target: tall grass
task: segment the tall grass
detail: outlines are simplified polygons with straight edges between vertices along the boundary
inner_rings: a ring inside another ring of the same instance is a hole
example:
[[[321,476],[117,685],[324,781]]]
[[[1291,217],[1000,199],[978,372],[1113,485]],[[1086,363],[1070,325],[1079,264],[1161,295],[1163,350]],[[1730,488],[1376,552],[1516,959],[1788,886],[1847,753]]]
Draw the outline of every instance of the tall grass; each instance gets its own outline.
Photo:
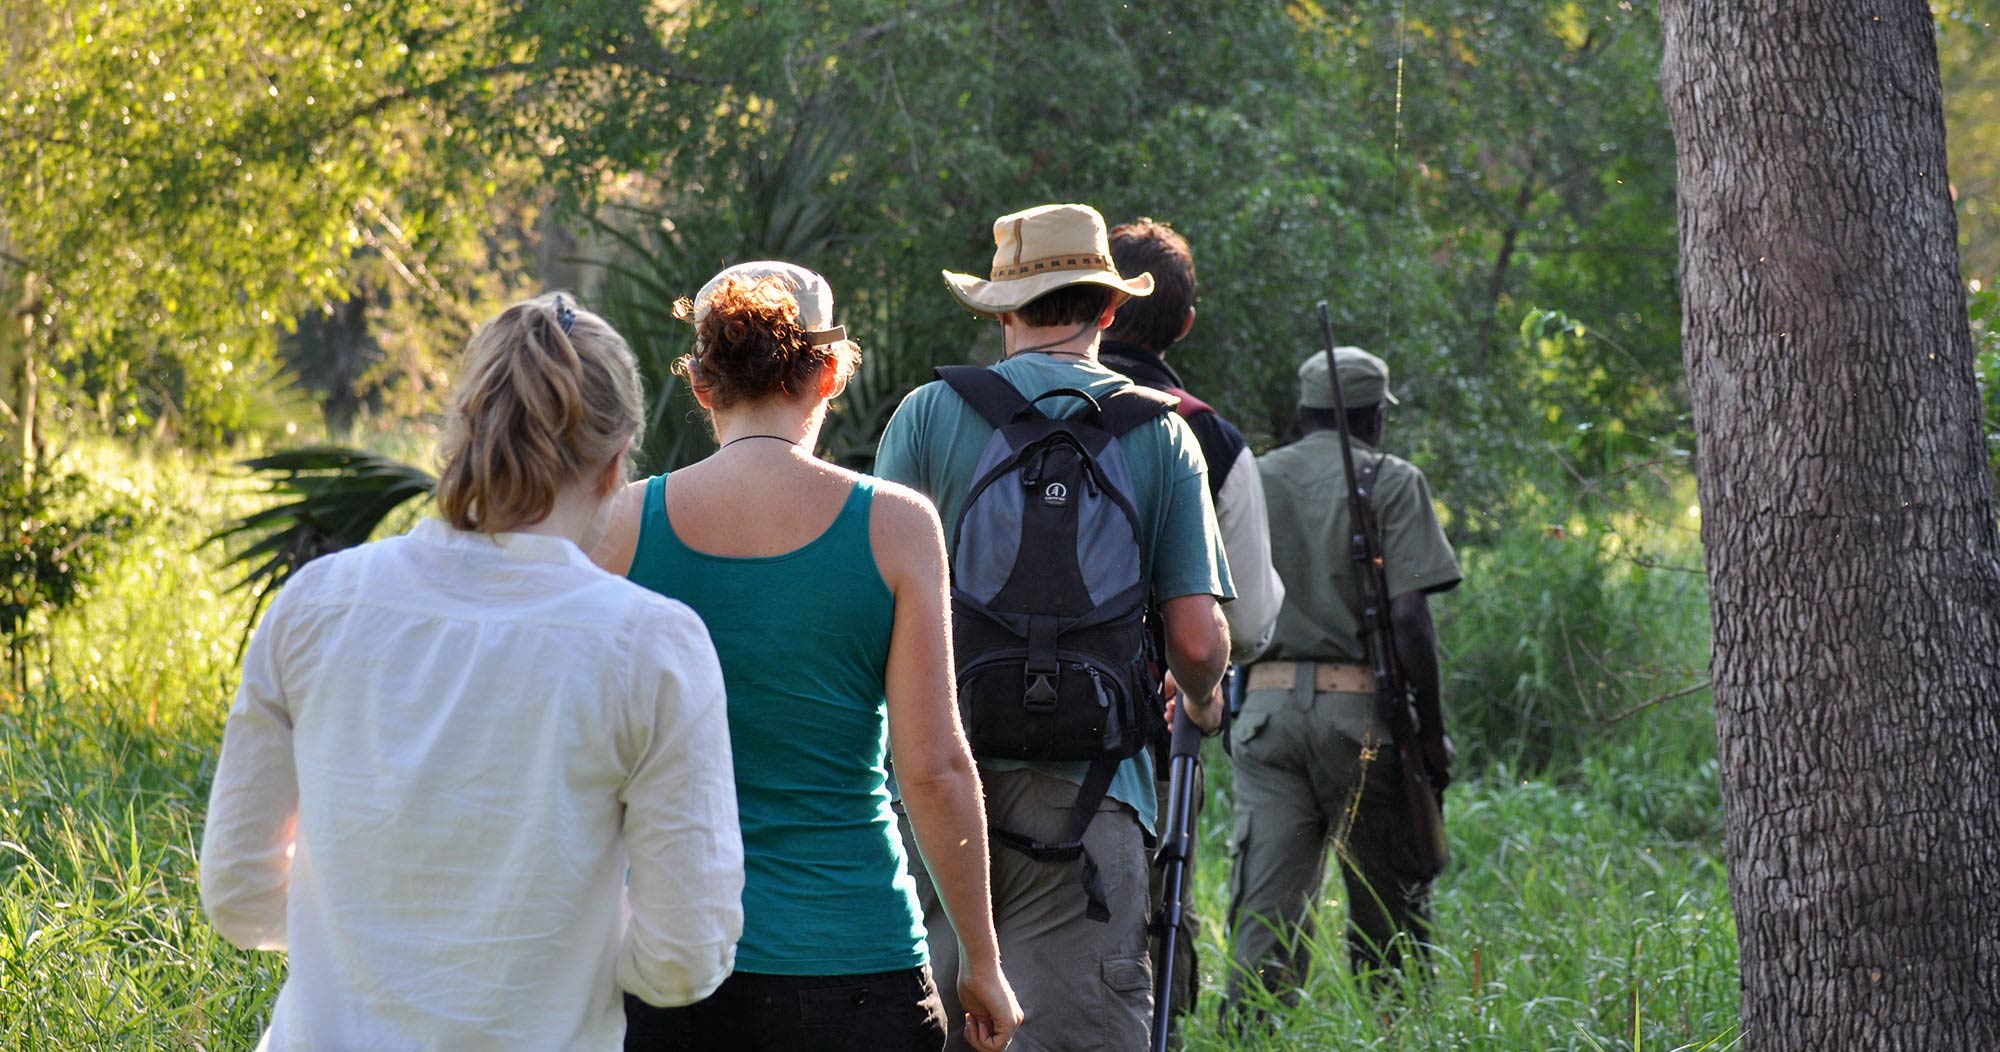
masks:
[[[140,525],[81,604],[51,622],[47,660],[33,674],[28,695],[0,697],[0,1047],[23,1050],[241,1049],[253,1046],[284,966],[277,956],[246,956],[224,943],[200,917],[194,858],[220,730],[236,680],[235,661],[248,599],[225,593],[231,578],[218,572],[219,552],[198,550],[199,540],[245,497],[238,487],[211,479],[207,464],[171,456],[151,459],[101,447],[75,454],[76,466],[135,505]]]
[[[1466,584],[1437,601],[1450,729],[1466,762],[1481,768],[1496,764],[1534,771],[1563,768],[1610,747],[1673,736],[1676,747],[1714,752],[1707,691],[1708,615],[1692,480],[1684,478],[1645,507],[1547,525],[1535,520],[1461,556]]]
[[[1434,916],[1439,945],[1431,988],[1382,996],[1347,974],[1342,884],[1330,879],[1316,913],[1314,968],[1294,1004],[1260,997],[1251,1003],[1272,1013],[1273,1029],[1237,1040],[1215,1032],[1215,1009],[1230,969],[1222,928],[1228,905],[1227,841],[1232,793],[1227,759],[1213,742],[1205,757],[1212,796],[1203,816],[1196,888],[1205,1007],[1189,1031],[1189,1051],[1326,1049],[1659,1050],[1731,1047],[1737,1018],[1736,943],[1721,852],[1721,809],[1713,760],[1686,755],[1668,757],[1628,744],[1580,763],[1567,778],[1517,778],[1501,766],[1449,791],[1447,820],[1454,862],[1435,885]]]
[[[28,695],[0,695],[0,1050],[243,1049],[253,1046],[285,971],[280,955],[242,953],[222,943],[199,914],[195,853],[248,602],[200,539],[247,500],[244,484],[218,479],[204,463],[98,451],[85,466],[104,484],[122,488],[144,510],[136,537],[119,552],[91,597],[50,625],[53,646]],[[1643,710],[1564,746],[1559,760],[1517,758],[1498,746],[1499,727],[1464,734],[1483,757],[1480,771],[1452,790],[1447,809],[1456,863],[1438,883],[1436,913],[1441,942],[1435,985],[1419,996],[1379,998],[1347,975],[1337,880],[1322,903],[1315,968],[1295,1005],[1272,1005],[1276,1030],[1237,1041],[1214,1032],[1214,1008],[1229,972],[1223,937],[1232,788],[1226,756],[1210,743],[1211,803],[1204,815],[1197,877],[1204,1010],[1187,1035],[1189,1052],[1246,1049],[1688,1050],[1731,1046],[1736,1018],[1735,943],[1720,860],[1720,807],[1706,706],[1693,697]],[[1574,701],[1551,702],[1569,667],[1547,640],[1510,640],[1572,617],[1567,579],[1531,559],[1583,576],[1576,551],[1539,534],[1501,542],[1520,548],[1468,553],[1469,585],[1441,603],[1457,725],[1475,727],[1481,704],[1568,715]],[[1613,560],[1593,594],[1607,629],[1589,645],[1664,667],[1698,652],[1699,595],[1677,576],[1653,582],[1631,576]],[[1527,669],[1547,678],[1503,691]],[[1617,617],[1646,617],[1620,629]]]

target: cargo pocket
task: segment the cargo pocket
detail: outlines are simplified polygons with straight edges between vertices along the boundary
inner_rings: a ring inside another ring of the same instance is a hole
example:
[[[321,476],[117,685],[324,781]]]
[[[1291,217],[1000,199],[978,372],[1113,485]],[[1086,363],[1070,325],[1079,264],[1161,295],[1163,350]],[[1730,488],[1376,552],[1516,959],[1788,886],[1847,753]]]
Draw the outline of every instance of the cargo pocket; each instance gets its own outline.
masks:
[[[1267,725],[1271,716],[1270,710],[1263,706],[1251,707],[1247,705],[1233,722],[1230,730],[1232,750],[1242,750],[1247,748]]]
[[[1065,1034],[1067,1043],[1061,1047],[1117,1049],[1137,1049],[1145,1046],[1150,1029],[1152,994],[1152,975],[1150,957],[1143,952],[1135,955],[1101,958],[1100,975],[1104,988],[1094,998],[1081,988],[1070,1010],[1083,1012],[1082,1016],[1071,1016],[1056,1027],[1044,1032]],[[1045,1012],[1042,1022],[1051,1022]]]
[[[1152,981],[1150,961],[1145,954],[1131,956],[1104,958],[1101,963],[1102,979],[1109,988],[1122,994],[1129,994],[1136,991],[1150,991]]]

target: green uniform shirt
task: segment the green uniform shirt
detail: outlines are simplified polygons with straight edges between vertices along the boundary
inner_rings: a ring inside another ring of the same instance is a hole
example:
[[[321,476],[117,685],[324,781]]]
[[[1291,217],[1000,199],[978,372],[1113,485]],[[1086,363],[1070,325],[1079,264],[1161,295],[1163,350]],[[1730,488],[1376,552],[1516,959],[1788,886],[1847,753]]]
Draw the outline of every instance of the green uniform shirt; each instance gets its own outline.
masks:
[[[1348,491],[1338,432],[1322,429],[1257,459],[1268,507],[1273,565],[1287,588],[1272,641],[1261,659],[1363,663],[1368,659],[1360,637],[1362,598],[1350,547]],[[1428,484],[1420,469],[1397,457],[1378,453],[1357,440],[1352,447],[1357,466],[1380,456],[1372,500],[1382,543],[1390,599],[1417,592],[1442,592],[1456,586],[1462,578],[1455,556],[1436,517]]]
[[[1234,596],[1198,441],[1185,421],[1171,412],[1162,418],[1165,426],[1139,426],[1118,440],[1132,478],[1132,497],[1143,532],[1143,572],[1157,601],[1192,595]],[[884,431],[873,470],[878,476],[908,485],[929,497],[938,508],[949,547],[954,545],[958,517],[973,484],[980,457],[993,428],[942,381],[934,381],[913,391],[899,407]],[[1076,388],[1097,396],[1131,385],[1131,380],[1093,361],[1026,353],[991,367],[1028,399],[1059,388]],[[1145,830],[1153,830],[1156,799],[1149,751],[1143,750],[1119,769],[1107,795],[1136,809]],[[1037,764],[1003,761],[981,761],[995,770],[1028,767],[1080,784],[1089,764]],[[1062,416],[1083,404],[1073,398],[1055,398],[1038,404],[1041,411]]]

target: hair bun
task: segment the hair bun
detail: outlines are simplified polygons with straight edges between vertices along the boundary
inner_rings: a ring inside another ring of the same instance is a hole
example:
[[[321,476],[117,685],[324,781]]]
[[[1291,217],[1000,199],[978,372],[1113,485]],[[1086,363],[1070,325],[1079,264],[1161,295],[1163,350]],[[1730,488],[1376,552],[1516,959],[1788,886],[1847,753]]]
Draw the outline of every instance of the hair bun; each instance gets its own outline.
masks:
[[[712,290],[697,330],[696,349],[686,375],[714,407],[725,408],[743,401],[759,401],[780,393],[797,397],[819,376],[820,369],[831,362],[844,371],[852,368],[856,356],[851,344],[814,347],[799,321],[799,302],[781,279],[732,277]]]

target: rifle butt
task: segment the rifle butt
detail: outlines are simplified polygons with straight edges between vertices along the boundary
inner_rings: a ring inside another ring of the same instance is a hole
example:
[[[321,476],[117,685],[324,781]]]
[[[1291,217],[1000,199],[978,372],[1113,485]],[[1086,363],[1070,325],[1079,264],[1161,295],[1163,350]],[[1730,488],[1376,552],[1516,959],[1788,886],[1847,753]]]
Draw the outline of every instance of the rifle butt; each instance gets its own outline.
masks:
[[[1440,795],[1430,783],[1422,757],[1415,749],[1398,749],[1402,770],[1402,781],[1412,833],[1416,846],[1419,865],[1426,880],[1434,878],[1449,866],[1450,860]]]

